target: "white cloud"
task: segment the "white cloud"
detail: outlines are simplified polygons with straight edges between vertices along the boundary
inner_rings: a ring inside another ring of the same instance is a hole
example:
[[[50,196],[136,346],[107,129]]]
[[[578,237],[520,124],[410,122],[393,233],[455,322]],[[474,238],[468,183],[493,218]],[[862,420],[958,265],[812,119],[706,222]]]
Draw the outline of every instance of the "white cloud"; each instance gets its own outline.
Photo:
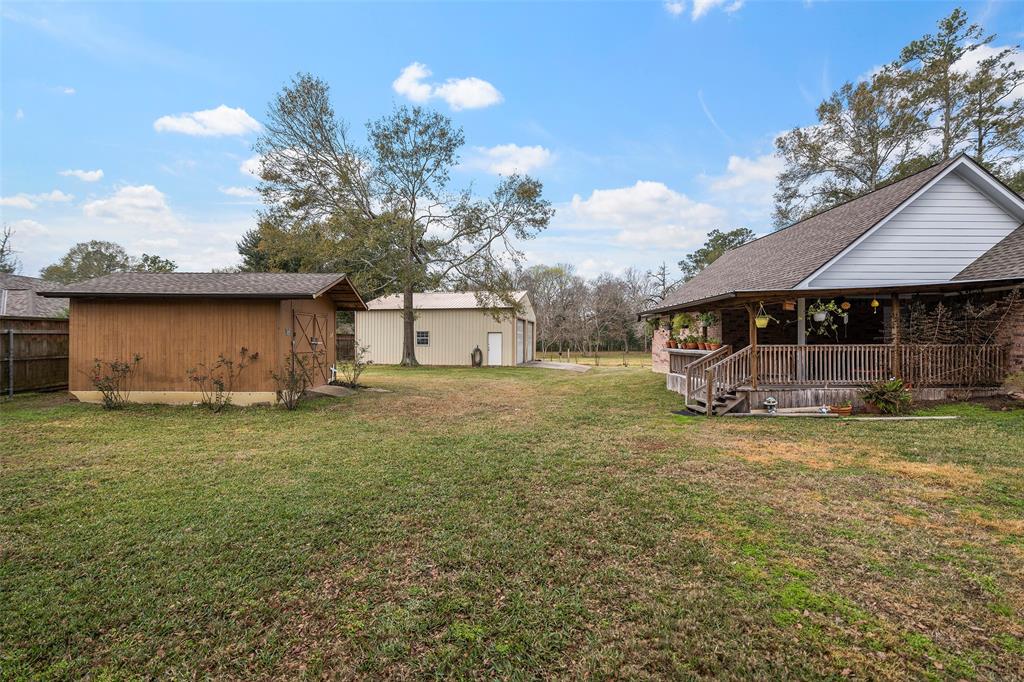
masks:
[[[36,221],[28,219],[24,219],[12,222],[11,227],[14,233],[19,237],[34,236],[44,236],[50,234],[50,230],[44,225]]]
[[[701,242],[706,232],[719,225],[726,215],[722,209],[707,203],[695,201],[660,182],[650,181],[637,181],[633,186],[593,191],[588,199],[584,199],[578,194],[574,196],[568,208],[570,213],[569,221],[574,225],[574,229],[609,229],[615,232],[614,240],[622,244],[685,248]]]
[[[258,155],[245,159],[240,165],[239,169],[241,173],[259,178],[260,166],[263,159]]]
[[[67,95],[72,95],[76,94],[76,89],[72,87],[62,86],[60,89],[61,93]]]
[[[691,18],[695,21],[705,15],[713,9],[720,8],[727,13],[733,13],[740,9],[744,4],[744,0],[694,0]]]
[[[1017,47],[1009,46],[981,45],[966,54],[955,64],[954,68],[964,73],[974,73],[977,69],[980,62],[996,55],[1007,49],[1011,50],[1009,60],[1018,69],[1024,69],[1024,51]],[[1011,93],[1011,99],[1024,98],[1024,82]]]
[[[123,186],[109,197],[88,202],[82,207],[83,213],[88,217],[114,222],[133,229],[141,228],[163,230],[178,230],[180,225],[167,203],[165,195],[152,185]]]
[[[222,105],[214,109],[204,110],[172,116],[163,116],[154,121],[154,129],[159,132],[172,132],[195,136],[211,137],[216,136],[239,136],[260,131],[261,125],[242,108],[233,108]]]
[[[474,155],[467,160],[466,165],[471,168],[481,169],[494,174],[507,175],[518,172],[527,173],[550,164],[554,158],[551,151],[542,146],[521,146],[514,144],[504,144],[488,148],[484,147],[474,147]]]
[[[0,197],[0,206],[4,206],[14,208],[33,209],[37,206],[27,195],[22,194],[8,197]]]
[[[702,175],[697,178],[707,189],[709,199],[715,203],[728,207],[729,219],[726,224],[730,227],[743,225],[757,230],[768,224],[773,203],[777,177],[784,167],[783,159],[773,154],[747,157],[733,155],[729,157],[725,173],[721,175]]]
[[[672,16],[675,17],[682,15],[685,10],[685,3],[680,1],[668,1],[663,3],[663,6],[666,12]]]
[[[232,186],[228,187],[222,187],[218,190],[224,194],[229,196],[246,199],[259,197],[259,193],[255,189],[247,187]]]
[[[91,170],[72,170],[67,170],[59,171],[59,175],[69,177],[74,177],[84,182],[96,182],[103,178],[104,173],[101,169]]]
[[[35,209],[39,203],[66,203],[72,201],[74,197],[59,190],[52,190],[52,192],[36,194],[27,194],[23,193],[12,196],[0,198],[0,206],[27,209]]]
[[[25,115],[23,109],[19,108],[16,111],[15,116],[16,120],[20,120],[24,119]]]
[[[417,103],[424,103],[432,99],[442,99],[454,110],[483,108],[501,103],[504,98],[496,87],[487,81],[475,77],[459,78],[450,78],[440,84],[432,84],[424,81],[433,74],[426,65],[414,62],[403,69],[392,85],[395,92]]]

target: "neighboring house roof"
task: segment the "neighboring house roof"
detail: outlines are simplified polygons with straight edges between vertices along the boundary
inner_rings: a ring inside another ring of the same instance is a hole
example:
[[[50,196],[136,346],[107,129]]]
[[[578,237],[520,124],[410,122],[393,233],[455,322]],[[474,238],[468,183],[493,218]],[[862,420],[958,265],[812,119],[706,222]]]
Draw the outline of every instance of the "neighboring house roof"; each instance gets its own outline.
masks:
[[[993,177],[972,159],[962,155],[937,164],[908,177],[728,251],[694,277],[671,292],[659,306],[647,312],[662,312],[697,302],[742,292],[790,290],[797,287],[891,215],[950,168],[960,164],[970,165],[974,173]],[[1002,273],[1007,271],[1006,259],[1013,258],[1019,247],[1002,249],[1004,256],[998,260]],[[961,273],[963,279],[977,279],[976,273],[968,273],[972,264]]]
[[[954,280],[1004,279],[1019,277],[1024,277],[1024,223],[1010,234],[954,277]]]
[[[413,293],[413,308],[418,309],[467,309],[508,308],[511,307],[495,300],[496,306],[481,305],[477,298],[477,292],[431,292]],[[404,306],[404,296],[400,294],[379,297],[367,303],[368,310],[402,310]],[[526,296],[526,291],[514,291],[513,296],[520,303]]]
[[[361,311],[366,306],[346,276],[339,273],[177,273],[114,273],[74,284],[61,286],[58,290],[46,292],[46,296],[105,298],[145,297],[156,298],[237,298],[272,299],[315,298],[326,295],[340,303],[350,304]]]
[[[68,307],[68,300],[64,298],[44,298],[38,295],[39,292],[52,289],[60,285],[37,278],[18,275],[0,273],[0,316],[50,318],[63,317]]]

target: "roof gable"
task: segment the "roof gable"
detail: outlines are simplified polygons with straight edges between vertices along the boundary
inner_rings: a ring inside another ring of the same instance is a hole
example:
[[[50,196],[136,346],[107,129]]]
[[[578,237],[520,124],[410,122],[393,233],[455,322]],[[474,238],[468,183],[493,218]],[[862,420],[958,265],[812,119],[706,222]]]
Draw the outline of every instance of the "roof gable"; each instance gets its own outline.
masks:
[[[801,283],[800,288],[843,287],[940,282],[948,281],[1017,228],[1021,220],[1013,215],[970,175],[962,173],[958,165],[951,168],[858,239],[825,266]]]
[[[728,251],[693,278],[673,291],[658,309],[663,309],[738,291],[792,289],[839,254],[852,243],[938,176],[956,160],[948,160],[901,180]]]

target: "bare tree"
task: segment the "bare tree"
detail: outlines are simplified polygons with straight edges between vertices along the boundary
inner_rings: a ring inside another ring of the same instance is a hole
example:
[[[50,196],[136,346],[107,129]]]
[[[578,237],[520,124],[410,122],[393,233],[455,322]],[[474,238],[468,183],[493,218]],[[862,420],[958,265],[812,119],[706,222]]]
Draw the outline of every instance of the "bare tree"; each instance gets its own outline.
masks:
[[[13,247],[13,238],[14,232],[12,227],[5,223],[0,231],[0,273],[15,274],[21,270],[21,264],[20,260],[15,254]]]
[[[299,74],[269,105],[265,130],[254,148],[261,158],[260,191],[266,205],[264,219],[295,230],[307,225],[330,223],[342,260],[355,275],[366,271],[403,295],[403,365],[416,365],[414,330],[413,292],[455,279],[473,287],[496,308],[501,304],[517,309],[509,274],[523,259],[514,242],[531,238],[546,227],[554,211],[542,195],[542,183],[528,176],[515,174],[500,179],[490,196],[479,200],[470,189],[449,189],[450,171],[458,162],[458,153],[464,142],[463,132],[444,115],[419,107],[397,107],[392,113],[367,125],[368,146],[359,146],[351,139],[347,125],[334,114],[327,83],[308,74]]]

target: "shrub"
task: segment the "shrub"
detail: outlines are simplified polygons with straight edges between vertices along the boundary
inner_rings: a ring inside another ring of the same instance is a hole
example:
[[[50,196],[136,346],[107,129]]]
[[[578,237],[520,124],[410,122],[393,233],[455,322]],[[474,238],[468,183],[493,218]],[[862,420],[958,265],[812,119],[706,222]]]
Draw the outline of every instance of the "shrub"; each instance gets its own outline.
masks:
[[[337,371],[337,378],[335,383],[344,386],[355,388],[359,388],[359,379],[361,375],[372,363],[367,357],[369,346],[357,346],[355,350],[353,360],[337,363],[336,367]]]
[[[130,361],[114,360],[109,362],[105,362],[97,358],[90,373],[86,373],[95,389],[101,393],[103,408],[108,409],[121,409],[128,401],[130,396],[133,377],[142,357],[138,354],[134,354]]]
[[[310,369],[305,358],[293,352],[285,356],[284,369],[280,373],[272,372],[271,376],[275,382],[278,401],[281,406],[288,410],[293,410],[297,408],[311,382]]]
[[[907,410],[912,402],[912,396],[909,390],[901,379],[893,377],[887,380],[878,382],[861,391],[860,396],[865,402],[876,407],[882,414],[900,414]]]
[[[237,361],[226,357],[222,352],[212,366],[202,363],[188,370],[188,379],[201,393],[201,404],[214,412],[219,412],[231,403],[231,394],[238,379],[245,368],[258,359],[259,353],[250,353],[246,347],[242,347],[239,352],[239,357]]]

